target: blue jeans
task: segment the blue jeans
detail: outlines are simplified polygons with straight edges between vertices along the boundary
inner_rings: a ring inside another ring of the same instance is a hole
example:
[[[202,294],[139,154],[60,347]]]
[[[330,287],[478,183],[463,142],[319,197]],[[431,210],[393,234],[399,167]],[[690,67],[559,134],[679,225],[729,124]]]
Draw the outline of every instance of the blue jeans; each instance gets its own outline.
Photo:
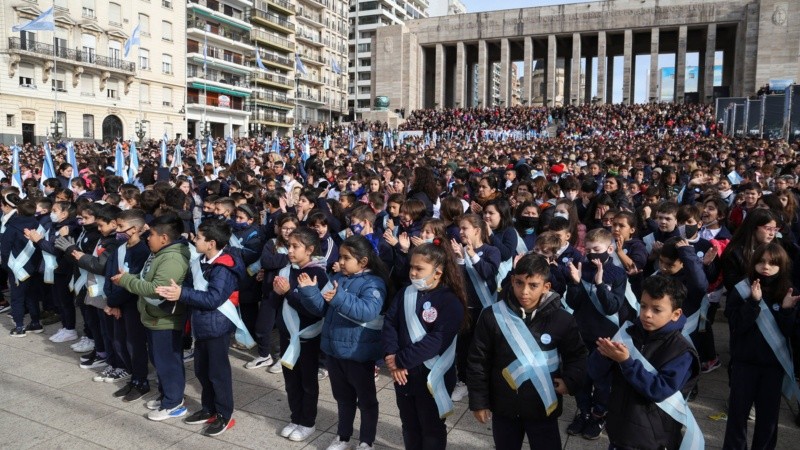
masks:
[[[163,397],[161,407],[169,410],[179,405],[183,400],[185,385],[185,372],[183,363],[182,344],[182,330],[151,330],[147,329],[149,355],[157,373],[159,384],[159,390]]]

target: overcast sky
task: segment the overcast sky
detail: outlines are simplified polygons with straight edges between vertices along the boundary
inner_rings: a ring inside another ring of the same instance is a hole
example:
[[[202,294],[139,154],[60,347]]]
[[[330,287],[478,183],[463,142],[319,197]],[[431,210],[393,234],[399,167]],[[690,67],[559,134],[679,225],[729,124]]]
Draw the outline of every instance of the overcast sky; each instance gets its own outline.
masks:
[[[582,3],[588,0],[496,0],[492,1],[486,0],[461,0],[466,6],[468,12],[478,12],[527,7],[549,5],[556,5],[574,3]]]

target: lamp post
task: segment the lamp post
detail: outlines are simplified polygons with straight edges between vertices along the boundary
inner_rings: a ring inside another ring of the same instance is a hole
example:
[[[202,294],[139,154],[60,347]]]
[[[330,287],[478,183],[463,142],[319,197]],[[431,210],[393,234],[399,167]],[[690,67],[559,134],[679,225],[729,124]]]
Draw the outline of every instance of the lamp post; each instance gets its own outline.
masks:
[[[147,126],[145,121],[135,121],[135,134],[138,139],[140,147],[143,145],[143,140],[146,135],[147,131]]]
[[[50,121],[50,135],[54,142],[58,143],[63,135],[64,129],[63,124],[60,119],[56,116]]]

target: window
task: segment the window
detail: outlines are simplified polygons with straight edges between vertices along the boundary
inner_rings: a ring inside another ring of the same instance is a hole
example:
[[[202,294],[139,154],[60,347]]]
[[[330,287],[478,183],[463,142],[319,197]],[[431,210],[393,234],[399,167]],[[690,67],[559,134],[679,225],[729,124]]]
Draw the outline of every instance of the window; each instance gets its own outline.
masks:
[[[119,80],[115,79],[110,79],[107,83],[107,99],[119,99]]]
[[[121,43],[117,41],[109,41],[109,58],[113,60],[117,60],[120,59],[121,51]]]
[[[59,92],[66,92],[66,72],[63,70],[58,70],[55,74],[52,79],[52,90]]]
[[[34,81],[34,67],[32,64],[24,63],[19,63],[19,86],[29,88],[35,88]]]
[[[109,23],[117,26],[121,26],[122,22],[122,14],[121,5],[116,3],[109,3]]]
[[[162,0],[162,6],[166,8],[172,9],[172,1],[170,0]]]
[[[21,50],[27,50],[29,47],[34,45],[36,41],[35,37],[35,33],[28,31],[20,31],[20,36]]]
[[[81,38],[82,54],[82,60],[93,63],[95,61],[96,51],[96,36],[89,34],[82,34]]]
[[[53,3],[56,8],[64,9],[68,9],[68,0],[54,0],[54,2]]]
[[[172,23],[167,21],[162,21],[162,39],[168,41],[172,41]]]
[[[83,117],[83,138],[94,138],[94,115],[84,114]]]
[[[145,104],[149,104],[150,102],[150,84],[146,84],[142,83],[144,84],[140,84],[140,101]]]
[[[149,58],[149,50],[140,47],[139,52],[139,63],[140,69],[144,70],[148,70],[150,69]]]
[[[95,0],[82,0],[82,17],[87,18],[96,18],[95,11]]]
[[[172,102],[173,92],[171,88],[165,87],[164,87],[162,91],[162,105],[165,106],[170,107],[172,106]]]
[[[172,59],[171,55],[167,54],[162,54],[162,73],[167,74],[172,74]]]
[[[61,129],[60,130],[65,137],[67,136],[66,129],[67,131],[67,119],[66,112],[62,111],[57,111],[56,114],[56,121],[62,125]]]
[[[89,74],[81,74],[81,96],[88,96],[93,97],[95,96],[94,91],[94,77]]]
[[[7,127],[14,127],[15,125],[15,119],[14,121],[15,116],[12,114],[8,114],[6,115],[7,121]]]
[[[142,36],[150,36],[149,16],[145,14],[139,13],[138,17],[140,30]]]
[[[53,40],[53,44],[55,48],[56,55],[63,58],[67,58],[67,38],[68,34],[67,30],[60,28],[55,28],[54,36]]]

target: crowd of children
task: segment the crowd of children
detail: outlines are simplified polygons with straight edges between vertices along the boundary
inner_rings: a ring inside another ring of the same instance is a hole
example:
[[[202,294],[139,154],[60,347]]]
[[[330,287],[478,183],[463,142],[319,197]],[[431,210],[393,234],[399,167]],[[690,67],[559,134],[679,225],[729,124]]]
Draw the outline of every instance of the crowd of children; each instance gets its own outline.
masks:
[[[323,152],[315,144],[303,161],[289,155],[246,153],[229,167],[206,167],[202,175],[190,157],[180,169],[159,168],[157,179],[125,183],[83,154],[81,168],[61,163],[57,179],[5,188],[0,193],[0,261],[7,280],[12,338],[51,331],[53,344],[72,343],[83,369],[96,369],[93,380],[120,384],[113,396],[130,403],[147,397],[148,419],[157,421],[180,418],[214,437],[235,426],[235,410],[229,348],[251,349],[253,356],[243,367],[282,375],[291,415],[278,434],[292,441],[305,441],[316,431],[320,381],[328,377],[338,410],[337,434],[327,449],[374,448],[380,415],[375,382],[380,369],[392,375],[406,449],[441,449],[447,446],[446,419],[465,398],[477,422],[491,424],[496,448],[520,449],[526,435],[532,448],[562,448],[558,422],[565,395],[575,396],[577,411],[565,432],[594,441],[605,430],[614,449],[702,447],[703,436],[686,403],[698,395],[700,376],[722,366],[712,331],[717,310],[722,307],[730,329],[730,394],[724,448],[747,448],[747,419],[755,413],[752,448],[775,448],[780,396],[798,396],[792,348],[798,337],[797,309],[798,201],[793,168],[785,168],[790,176],[766,180],[747,172],[720,179],[713,172],[721,163],[713,157],[691,173],[674,172],[669,159],[659,168],[649,161],[583,160],[578,167],[497,146],[486,168],[434,157],[409,145],[405,155],[368,155],[361,149]],[[184,363],[191,358],[202,389],[199,410],[187,411]],[[359,436],[354,436],[355,412],[360,411]],[[157,387],[147,378],[150,365],[155,369]]]

